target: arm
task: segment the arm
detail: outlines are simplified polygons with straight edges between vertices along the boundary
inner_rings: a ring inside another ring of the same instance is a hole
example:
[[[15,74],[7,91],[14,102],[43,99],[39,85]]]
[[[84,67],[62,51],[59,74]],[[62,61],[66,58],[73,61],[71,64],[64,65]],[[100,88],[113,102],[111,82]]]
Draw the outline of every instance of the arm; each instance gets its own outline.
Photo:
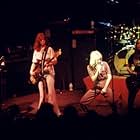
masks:
[[[57,58],[56,57],[48,64],[51,65],[56,65],[57,63]]]
[[[92,80],[92,81],[96,81],[97,77],[98,77],[98,73],[99,73],[98,69],[93,68],[89,65],[88,64],[87,69],[88,73],[90,77]]]
[[[48,63],[48,66],[55,65],[57,64],[57,59],[58,58],[54,57],[55,53],[53,49],[50,47],[48,49],[48,53],[50,57],[49,58],[51,61]],[[52,59],[53,60],[51,60],[51,59]]]
[[[105,67],[106,65],[107,78],[103,88],[102,89],[101,93],[103,94],[107,92],[107,89],[112,79],[112,76],[110,68],[107,62],[104,64],[106,64]]]
[[[36,67],[35,63],[32,63],[30,69],[30,75],[35,75],[35,72],[34,71]]]
[[[101,92],[102,93],[106,93],[108,87],[112,79],[112,75],[111,74],[107,74],[107,78],[104,86]]]
[[[135,74],[136,75],[138,73],[134,71],[135,68],[133,60],[134,54],[132,54],[128,60],[127,66],[127,70],[129,74]]]
[[[37,58],[39,54],[35,51],[33,53],[32,62],[29,73],[31,74],[29,75],[35,75],[36,63],[37,65],[38,61]]]
[[[136,74],[138,73],[133,70],[132,69],[130,65],[128,63],[127,68],[127,72],[128,70],[129,74],[133,74],[138,75]]]

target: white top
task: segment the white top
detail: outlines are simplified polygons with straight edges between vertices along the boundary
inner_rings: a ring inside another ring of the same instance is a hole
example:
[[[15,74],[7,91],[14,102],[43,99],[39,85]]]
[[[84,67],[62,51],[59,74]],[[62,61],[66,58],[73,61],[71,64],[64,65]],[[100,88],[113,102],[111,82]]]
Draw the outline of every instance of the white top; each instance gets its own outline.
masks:
[[[53,58],[54,54],[54,49],[53,51],[52,47],[48,47],[47,53],[45,59],[44,67],[44,71],[49,71],[50,74],[55,75],[54,66],[52,65],[47,66],[46,64],[47,64],[48,59],[49,59]],[[32,62],[35,63],[41,64],[42,57],[44,50],[44,48],[43,48],[39,51],[34,50],[33,55]]]

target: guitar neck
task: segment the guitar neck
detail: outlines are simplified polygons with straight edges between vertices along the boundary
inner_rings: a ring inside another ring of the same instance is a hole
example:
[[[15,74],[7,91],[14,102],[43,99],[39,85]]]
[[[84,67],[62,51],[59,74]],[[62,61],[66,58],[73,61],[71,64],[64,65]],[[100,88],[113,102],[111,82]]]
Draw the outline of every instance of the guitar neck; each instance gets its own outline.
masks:
[[[56,58],[60,55],[62,54],[58,51],[59,52],[56,52],[54,56],[46,62],[48,63],[46,64],[49,64],[52,60]],[[60,53],[60,54],[59,55],[59,53]]]
[[[47,65],[48,64],[56,57],[53,57],[47,61]]]

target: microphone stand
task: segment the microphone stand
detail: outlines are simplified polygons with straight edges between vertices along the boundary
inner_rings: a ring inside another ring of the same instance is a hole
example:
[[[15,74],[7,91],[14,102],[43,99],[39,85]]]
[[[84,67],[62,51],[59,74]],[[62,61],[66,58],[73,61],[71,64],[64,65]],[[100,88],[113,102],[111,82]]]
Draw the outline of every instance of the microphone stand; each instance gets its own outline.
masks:
[[[115,102],[114,89],[114,77],[112,73],[112,69],[111,71],[112,77],[112,108],[113,114],[117,114],[117,108]]]
[[[107,53],[108,51],[108,55],[110,51],[111,53],[111,58],[110,55],[106,57],[110,57],[106,59],[108,60],[107,61],[110,67],[112,78],[111,82],[112,94],[112,100],[111,105],[113,114],[116,114],[117,112],[116,103],[115,105],[115,101],[114,97],[115,99],[114,92],[114,82],[113,69],[114,65],[112,63],[114,62],[111,62],[115,59],[113,58],[112,57],[112,52],[114,55],[114,49],[113,44],[114,46],[114,42],[113,38],[112,40],[110,36],[106,36],[107,40],[107,46],[109,47],[106,47],[111,49],[108,49]]]
[[[115,102],[114,89],[114,81],[113,70],[113,66],[110,67],[112,78],[111,82],[112,86],[111,84],[112,90],[112,106],[111,104],[112,108],[113,114],[117,114],[117,108]],[[114,40],[110,40],[110,41],[111,49],[113,44],[112,41]],[[114,48],[113,50],[113,55],[114,53]],[[113,63],[112,60],[111,63]],[[113,60],[114,60],[114,59],[113,58]]]

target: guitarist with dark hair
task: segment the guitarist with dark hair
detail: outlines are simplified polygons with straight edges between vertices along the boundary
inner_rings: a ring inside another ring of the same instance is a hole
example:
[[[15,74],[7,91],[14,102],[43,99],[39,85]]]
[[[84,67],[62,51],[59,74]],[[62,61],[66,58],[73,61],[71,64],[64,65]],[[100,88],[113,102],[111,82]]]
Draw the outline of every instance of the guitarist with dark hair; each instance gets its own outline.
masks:
[[[37,108],[39,110],[42,103],[46,101],[47,98],[47,102],[53,105],[54,107],[54,111],[58,116],[61,115],[56,99],[56,94],[54,84],[55,86],[55,74],[54,65],[58,64],[57,63],[57,58],[60,54],[61,56],[61,50],[55,53],[52,47],[46,45],[47,43],[48,45],[47,40],[44,33],[38,33],[35,39],[34,46],[33,45],[34,50],[33,55],[32,62],[30,70],[30,82],[31,80],[32,84],[36,84],[38,85],[39,93],[39,102]],[[47,93],[49,94],[46,94]]]
[[[135,51],[130,57],[128,60],[127,69],[130,75],[128,75],[130,76],[126,78],[126,82],[129,93],[128,100],[128,113],[131,113],[133,110],[134,102],[136,95],[137,94],[139,89],[140,89],[140,39],[137,39],[135,46]]]

